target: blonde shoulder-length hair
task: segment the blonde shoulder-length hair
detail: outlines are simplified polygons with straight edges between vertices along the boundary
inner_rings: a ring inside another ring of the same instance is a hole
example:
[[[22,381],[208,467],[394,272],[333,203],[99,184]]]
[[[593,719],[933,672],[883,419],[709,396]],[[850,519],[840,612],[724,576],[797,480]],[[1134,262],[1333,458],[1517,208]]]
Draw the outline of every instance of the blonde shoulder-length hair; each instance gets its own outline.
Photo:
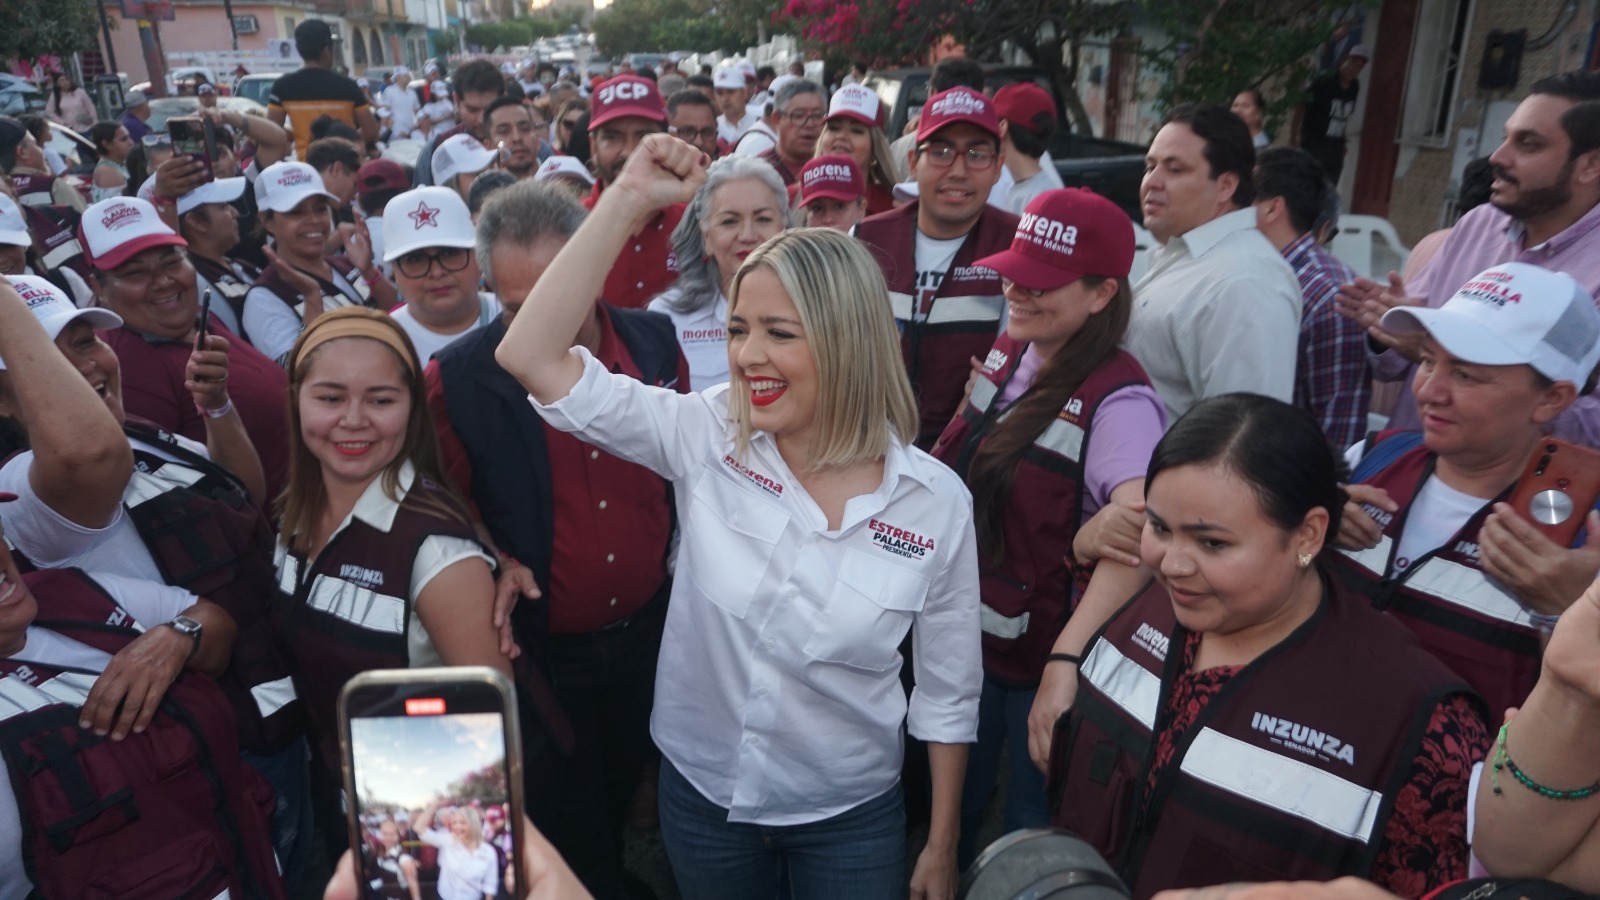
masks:
[[[734,276],[730,292],[730,316],[737,311],[742,282],[751,271],[764,268],[774,273],[797,310],[817,374],[816,428],[808,459],[813,470],[884,457],[893,439],[909,445],[916,437],[919,420],[915,399],[903,362],[899,339],[880,266],[858,240],[830,228],[801,228],[782,232],[751,253]],[[752,432],[748,386],[738,366],[731,366],[730,416],[735,424],[737,450],[742,456],[748,448]]]

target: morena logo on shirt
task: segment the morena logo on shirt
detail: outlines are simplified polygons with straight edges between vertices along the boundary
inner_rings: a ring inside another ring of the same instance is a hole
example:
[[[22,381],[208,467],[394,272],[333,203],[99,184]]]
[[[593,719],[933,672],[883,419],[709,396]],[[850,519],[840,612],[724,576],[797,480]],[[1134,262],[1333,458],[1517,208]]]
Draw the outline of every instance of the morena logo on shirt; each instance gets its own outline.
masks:
[[[727,337],[725,329],[719,326],[705,329],[684,329],[680,331],[680,342],[685,344],[694,343],[723,343]]]
[[[1335,759],[1354,765],[1354,751],[1352,746],[1331,735],[1285,719],[1271,716],[1258,711],[1252,715],[1252,728],[1270,737],[1271,742],[1306,756],[1315,756],[1327,761]]]
[[[10,676],[30,685],[37,685],[39,678],[39,674],[23,663]]]
[[[781,496],[784,490],[784,486],[769,477],[754,471],[743,465],[730,454],[726,454],[723,462],[746,479],[774,496]]]
[[[992,268],[974,265],[968,266],[955,267],[950,270],[949,279],[956,282],[975,281],[993,281],[999,278],[998,272]]]
[[[438,227],[438,219],[441,209],[429,207],[425,201],[420,201],[416,210],[406,214],[414,222],[414,229],[419,230],[424,227]]]
[[[1170,639],[1168,635],[1148,623],[1141,623],[1135,632],[1132,639],[1134,643],[1151,654],[1159,660],[1165,662],[1170,646]]]
[[[868,523],[874,545],[890,553],[908,558],[920,560],[935,549],[935,543],[933,539],[920,534],[891,524],[873,517]]]

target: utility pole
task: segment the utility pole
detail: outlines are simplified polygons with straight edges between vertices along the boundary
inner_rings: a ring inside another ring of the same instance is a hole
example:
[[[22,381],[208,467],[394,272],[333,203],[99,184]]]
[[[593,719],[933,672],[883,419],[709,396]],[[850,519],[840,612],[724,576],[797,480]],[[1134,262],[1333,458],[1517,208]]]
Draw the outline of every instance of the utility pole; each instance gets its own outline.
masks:
[[[168,96],[165,81],[167,69],[160,41],[158,20],[140,18],[137,22],[141,45],[146,64],[151,86],[151,95],[158,98]]]
[[[118,71],[108,17],[106,11],[105,0],[97,0],[100,23],[104,40],[105,56],[108,66],[108,74],[115,77]]]

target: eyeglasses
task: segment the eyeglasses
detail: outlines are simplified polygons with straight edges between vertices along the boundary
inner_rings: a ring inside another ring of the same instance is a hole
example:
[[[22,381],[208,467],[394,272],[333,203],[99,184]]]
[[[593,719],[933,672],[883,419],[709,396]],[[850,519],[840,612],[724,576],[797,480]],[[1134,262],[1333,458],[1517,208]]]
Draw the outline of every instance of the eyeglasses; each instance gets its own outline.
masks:
[[[154,148],[170,148],[171,144],[171,139],[169,134],[165,133],[153,133],[142,136],[141,141],[145,147]]]
[[[668,130],[670,134],[691,142],[696,140],[713,141],[718,138],[718,129],[714,126],[702,129],[697,129],[684,127],[672,126]]]
[[[792,111],[782,115],[792,124],[800,126],[811,126],[819,124],[825,119],[825,113],[817,111],[810,112]]]
[[[924,144],[920,149],[922,154],[936,168],[943,169],[950,168],[958,156],[964,157],[968,169],[974,171],[984,171],[992,167],[998,158],[998,153],[994,148],[978,146],[967,148],[964,152],[951,145],[940,143]]]
[[[396,260],[396,267],[401,274],[411,278],[427,277],[436,261],[444,272],[458,272],[467,267],[471,257],[471,250],[466,248],[440,248],[431,253],[419,250],[404,254]]]
[[[1002,276],[1001,281],[1003,294],[1011,292],[1014,288],[1031,298],[1037,300],[1044,296],[1048,291],[1029,289],[1016,284],[1016,283]]]

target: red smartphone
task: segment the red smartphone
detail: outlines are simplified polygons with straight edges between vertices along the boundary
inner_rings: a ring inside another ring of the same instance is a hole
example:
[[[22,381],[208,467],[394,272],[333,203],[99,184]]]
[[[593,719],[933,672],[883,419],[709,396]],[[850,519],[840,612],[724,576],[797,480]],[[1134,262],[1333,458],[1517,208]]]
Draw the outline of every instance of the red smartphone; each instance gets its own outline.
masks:
[[[214,180],[213,162],[214,158],[214,132],[212,139],[208,140],[206,120],[197,116],[173,117],[167,121],[167,130],[173,144],[174,152],[185,155],[204,164],[207,182]]]
[[[1520,515],[1562,547],[1569,547],[1600,495],[1600,452],[1555,438],[1546,437],[1537,445],[1507,502]]]

